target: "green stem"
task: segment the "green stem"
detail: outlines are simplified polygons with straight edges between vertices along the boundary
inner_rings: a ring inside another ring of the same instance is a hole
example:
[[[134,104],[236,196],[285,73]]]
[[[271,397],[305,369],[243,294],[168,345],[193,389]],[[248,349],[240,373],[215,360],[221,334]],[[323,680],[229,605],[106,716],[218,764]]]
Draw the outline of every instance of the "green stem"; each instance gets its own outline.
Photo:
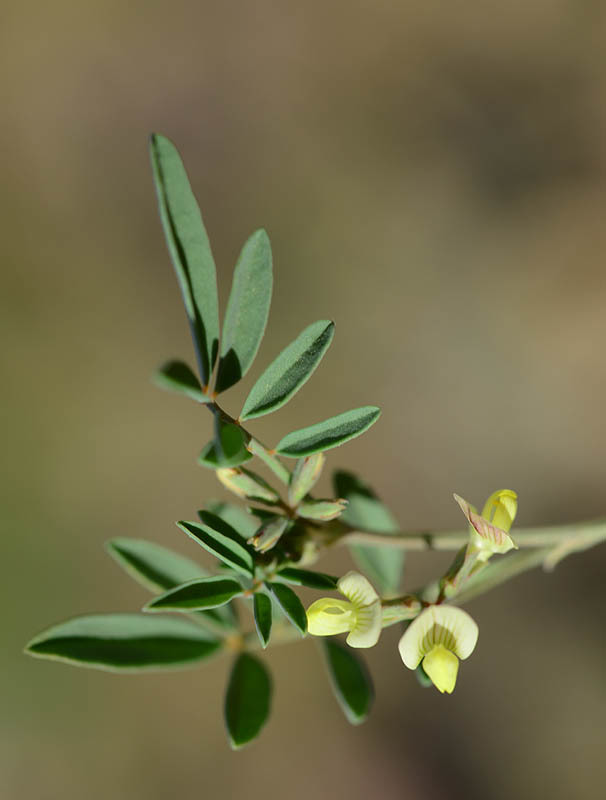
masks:
[[[254,437],[241,423],[238,419],[234,418],[218,405],[215,399],[211,403],[206,403],[206,408],[227,424],[232,424],[237,426],[245,436],[247,449],[255,456],[264,462],[285,485],[288,485],[290,481],[290,472],[261,441]]]
[[[419,551],[456,550],[469,542],[469,534],[467,530],[433,532],[425,531],[415,532],[375,533],[349,528],[336,539],[339,544],[359,544]],[[606,540],[606,520],[600,519],[592,521],[580,522],[557,526],[513,529],[511,536],[520,549],[529,548],[562,546],[565,542],[570,544],[574,551],[585,549]]]

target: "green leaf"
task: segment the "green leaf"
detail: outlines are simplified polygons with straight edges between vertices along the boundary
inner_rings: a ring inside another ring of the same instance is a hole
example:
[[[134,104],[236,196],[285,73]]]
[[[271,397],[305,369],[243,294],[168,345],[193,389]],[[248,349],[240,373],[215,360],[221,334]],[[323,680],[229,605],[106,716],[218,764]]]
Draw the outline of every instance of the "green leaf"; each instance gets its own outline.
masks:
[[[262,662],[248,653],[241,653],[235,661],[230,677],[225,700],[225,723],[232,748],[239,749],[257,737],[269,717],[271,705],[272,686],[270,675]]]
[[[335,492],[348,500],[348,505],[340,520],[357,529],[378,533],[396,533],[399,529],[398,523],[388,509],[380,500],[371,488],[353,474],[345,471],[336,471],[333,476]],[[350,551],[357,564],[382,594],[397,592],[400,584],[405,554],[403,549],[380,546],[375,547],[359,545],[350,546]]]
[[[170,140],[158,134],[152,134],[150,142],[151,159],[161,218],[170,255],[177,275],[190,324],[203,384],[208,385],[218,350],[219,326],[216,270],[207,234],[182,162],[177,150]]]
[[[263,503],[267,505],[274,505],[280,502],[279,496],[276,492],[265,479],[253,472],[243,468],[230,468],[221,470],[217,473],[217,477],[226,488],[240,498]]]
[[[297,595],[287,586],[283,584],[266,582],[267,588],[271,591],[279,606],[294,626],[304,635],[307,633],[307,618],[305,610]]]
[[[255,533],[258,527],[258,522],[253,513],[245,510],[240,507],[230,503],[221,501],[211,501],[206,503],[206,510],[221,518],[246,541]],[[203,511],[198,511],[199,516]],[[273,511],[268,513],[273,516]]]
[[[432,687],[433,683],[431,679],[427,674],[424,669],[421,662],[416,669],[415,672],[416,677],[419,683],[423,688],[427,688]]]
[[[330,344],[334,333],[334,323],[327,321],[319,321],[309,326],[287,347],[278,356],[255,383],[245,402],[240,418],[244,420],[261,416],[279,409],[300,389],[311,376],[319,364]]]
[[[216,392],[222,392],[234,385],[246,374],[253,362],[264,334],[270,307],[272,291],[272,257],[269,239],[265,230],[257,230],[245,243],[236,265],[221,338],[221,349],[216,386]]]
[[[185,620],[171,617],[153,617],[135,614],[108,614],[78,617],[50,628],[32,640],[26,647],[26,652],[37,657],[67,662],[75,665],[115,671],[154,670],[182,666],[202,660],[214,653],[220,646],[220,642],[212,638],[200,627]]]
[[[231,526],[219,517],[207,511],[201,511],[200,514],[203,524],[182,521],[176,524],[180,528],[209,552],[237,571],[249,577],[253,574],[253,562],[252,555],[243,544],[240,536]]]
[[[252,454],[247,450],[245,435],[239,426],[229,423],[220,426],[220,447],[215,440],[209,442],[203,449],[198,458],[198,464],[213,469],[236,467],[252,459]]]
[[[348,647],[333,639],[326,639],[321,642],[324,652],[329,675],[332,688],[337,700],[349,722],[355,725],[362,723],[369,714],[374,698],[374,690],[371,678],[362,660]]]
[[[348,411],[311,426],[293,432],[285,436],[279,443],[275,449],[277,453],[284,456],[297,458],[336,447],[362,434],[376,422],[380,415],[380,409],[372,405]]]
[[[287,567],[279,571],[276,577],[296,585],[300,585],[319,590],[336,590],[338,578],[327,574],[303,569]]]
[[[254,596],[254,601],[253,605],[254,611],[254,618],[256,629],[262,646],[265,650],[269,642],[272,624],[272,606],[270,598],[265,594],[261,592],[256,592]]]
[[[253,536],[248,540],[257,552],[266,552],[273,548],[292,525],[292,521],[283,516],[274,516],[265,520]]]
[[[300,459],[296,462],[290,481],[288,491],[288,497],[289,505],[293,507],[300,503],[303,499],[311,490],[316,483],[320,476],[326,459],[322,453],[317,453],[308,457]]]
[[[155,383],[162,388],[184,395],[200,403],[207,404],[212,402],[211,397],[203,392],[198,379],[188,365],[180,361],[174,360],[166,363],[158,369],[154,376]]]
[[[206,576],[205,570],[193,561],[157,544],[142,539],[116,538],[106,542],[106,548],[108,552],[124,570],[139,583],[152,592],[167,590],[185,582]]]
[[[187,582],[168,591],[152,600],[144,607],[144,611],[191,611],[215,608],[227,604],[235,597],[243,594],[243,589],[239,582],[231,578],[214,576]]]
[[[312,500],[301,502],[297,509],[297,514],[301,517],[307,519],[323,521],[329,521],[340,517],[347,505],[347,501],[342,499],[337,500]]]
[[[122,568],[141,585],[152,592],[165,591],[192,580],[206,577],[207,573],[203,568],[191,560],[157,544],[141,539],[117,538],[106,542],[106,550]],[[232,608],[225,607],[220,609],[201,612],[203,616],[224,627],[233,628],[236,621]]]

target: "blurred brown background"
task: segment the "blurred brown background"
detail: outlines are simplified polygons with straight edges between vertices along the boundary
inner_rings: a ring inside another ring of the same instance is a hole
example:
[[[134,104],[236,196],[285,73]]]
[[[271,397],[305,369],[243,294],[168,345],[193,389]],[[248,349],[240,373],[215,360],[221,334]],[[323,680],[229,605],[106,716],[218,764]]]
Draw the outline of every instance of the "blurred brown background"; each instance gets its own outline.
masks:
[[[2,329],[3,399],[2,519],[3,625],[0,742],[0,796],[9,800],[163,800],[170,797],[408,798],[588,798],[598,796],[605,782],[605,548],[569,559],[551,576],[533,573],[470,604],[482,636],[452,698],[421,690],[397,657],[395,629],[369,655],[379,692],[373,716],[362,728],[350,728],[333,700],[312,642],[270,652],[276,687],[273,718],[259,742],[237,755],[229,752],[220,723],[226,664],[219,659],[203,669],[142,677],[114,676],[26,659],[20,648],[36,632],[75,613],[138,609],[147,597],[102,551],[103,540],[115,535],[144,536],[197,556],[172,523],[222,491],[194,461],[211,428],[203,410],[151,387],[151,371],[167,356],[192,357],[185,319],[157,216],[145,140],[152,129],[173,137],[185,160],[213,242],[224,305],[234,261],[247,234],[266,226],[274,248],[275,292],[268,334],[254,370],[224,401],[234,412],[261,368],[311,320],[329,317],[337,322],[336,342],[315,377],[286,409],[256,424],[258,434],[274,443],[286,432],[358,404],[377,403],[384,414],[372,433],[332,453],[328,464],[360,470],[381,492],[406,528],[455,526],[462,521],[452,490],[479,504],[494,488],[513,487],[521,494],[520,524],[563,522],[604,514],[606,279],[605,275],[605,5],[595,2],[442,3],[434,0],[319,2],[23,2],[8,1],[1,10]],[[428,558],[409,558],[407,586],[436,569]],[[350,564],[342,552],[323,562],[326,569],[343,570]]]

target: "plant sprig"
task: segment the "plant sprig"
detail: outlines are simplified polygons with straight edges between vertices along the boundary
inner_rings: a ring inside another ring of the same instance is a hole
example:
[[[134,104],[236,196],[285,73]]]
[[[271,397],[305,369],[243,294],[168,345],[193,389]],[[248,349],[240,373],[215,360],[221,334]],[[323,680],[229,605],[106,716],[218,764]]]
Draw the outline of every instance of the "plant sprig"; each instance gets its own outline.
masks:
[[[266,231],[258,230],[245,242],[236,264],[224,322],[220,330],[216,269],[207,233],[179,154],[167,137],[151,136],[151,160],[164,233],[183,298],[193,340],[198,375],[183,361],[169,360],[156,372],[155,382],[204,406],[213,416],[213,434],[198,458],[244,505],[212,502],[198,512],[198,520],[181,520],[177,527],[215,559],[210,573],[195,562],[145,539],[116,538],[107,543],[108,552],[128,574],[154,595],[138,613],[82,616],[49,628],[29,642],[25,651],[34,656],[121,673],[192,666],[221,653],[233,658],[226,691],[225,722],[231,747],[240,748],[258,736],[271,712],[272,681],[267,666],[255,651],[314,635],[348,633],[348,647],[332,637],[320,640],[335,697],[352,725],[365,721],[375,695],[369,672],[354,648],[375,645],[383,628],[400,622],[409,625],[398,646],[405,665],[417,670],[420,682],[448,692],[454,688],[459,658],[467,658],[476,643],[477,627],[468,615],[455,607],[527,570],[542,566],[550,571],[562,559],[606,540],[606,520],[516,531],[514,540],[509,534],[517,508],[517,496],[508,490],[493,494],[481,514],[457,497],[468,523],[466,529],[443,532],[402,532],[391,512],[365,482],[349,472],[338,471],[333,475],[334,497],[318,498],[312,493],[326,462],[325,453],[364,433],[378,420],[381,411],[373,405],[354,409],[283,435],[273,447],[262,443],[248,427],[257,418],[277,411],[304,387],[325,356],[334,336],[334,322],[323,320],[309,324],[261,373],[236,417],[226,411],[217,399],[246,375],[255,361],[267,324],[273,285],[272,251]],[[450,569],[419,589],[402,593],[404,557],[407,550],[456,550]],[[353,571],[339,578],[314,569],[325,549],[346,544],[362,574]],[[296,591],[300,587],[339,593],[346,599],[320,598],[306,611]],[[250,467],[266,467],[273,475],[268,481]]]

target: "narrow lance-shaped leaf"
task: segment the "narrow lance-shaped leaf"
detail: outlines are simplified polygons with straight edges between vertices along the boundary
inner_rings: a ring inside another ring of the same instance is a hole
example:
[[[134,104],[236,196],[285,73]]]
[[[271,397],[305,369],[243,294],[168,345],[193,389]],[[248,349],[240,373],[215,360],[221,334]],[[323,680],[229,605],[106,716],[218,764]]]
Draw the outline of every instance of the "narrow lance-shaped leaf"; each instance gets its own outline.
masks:
[[[216,608],[224,605],[234,598],[243,594],[243,589],[239,582],[232,578],[216,576],[194,580],[178,586],[153,599],[144,607],[144,611],[182,611],[186,612],[198,610]]]
[[[206,504],[206,510],[221,518],[235,530],[244,541],[248,539],[254,534],[258,527],[258,522],[255,516],[251,513],[238,506],[227,502],[219,501],[208,501]],[[197,512],[200,515],[202,511]]]
[[[155,383],[162,388],[184,395],[198,402],[207,404],[212,402],[210,396],[204,393],[197,378],[188,365],[180,361],[174,360],[166,363],[158,369],[154,376]]]
[[[218,423],[218,433],[213,441],[209,442],[203,449],[198,458],[198,464],[212,469],[227,468],[234,468],[252,459],[252,455],[246,447],[246,439],[241,427],[231,423],[226,424]]]
[[[288,490],[288,501],[291,506],[296,506],[311,490],[319,478],[321,474],[325,461],[325,457],[321,452],[298,460],[293,471]]]
[[[283,584],[266,582],[266,586],[270,589],[278,604],[282,610],[294,626],[304,635],[307,631],[307,618],[305,610],[297,595],[290,588]]]
[[[253,571],[253,560],[251,554],[242,542],[242,538],[228,523],[210,512],[201,511],[200,515],[203,525],[192,522],[179,522],[177,526],[201,545],[209,552],[234,569],[245,575],[250,576]]]
[[[227,731],[232,748],[239,749],[257,737],[269,717],[271,705],[272,686],[270,675],[262,662],[248,653],[241,653],[237,658],[232,669],[226,694],[224,711]]]
[[[255,358],[265,330],[271,301],[272,287],[272,258],[269,238],[264,230],[259,230],[248,239],[242,250],[235,268],[221,339],[221,351],[216,386],[216,392],[222,392],[234,385],[247,373]]]
[[[105,543],[107,551],[122,568],[143,587],[153,592],[164,591],[192,580],[207,577],[207,572],[197,563],[158,544],[141,539],[127,538],[116,538]],[[200,612],[203,616],[222,626],[233,628],[236,620],[231,607],[224,607],[216,610],[210,609]]]
[[[334,591],[337,587],[338,578],[327,574],[298,568],[286,567],[278,572],[276,577],[295,585],[300,585],[319,590],[329,590]]]
[[[191,328],[203,385],[208,385],[217,354],[219,337],[218,303],[215,265],[205,227],[182,162],[177,150],[170,140],[158,134],[153,134],[150,143],[151,158],[161,217],[169,252],[178,278]]]
[[[261,416],[279,409],[301,388],[314,372],[331,343],[334,332],[334,323],[327,321],[319,321],[309,326],[287,347],[277,357],[256,382],[246,400],[240,418],[244,420]]]
[[[257,552],[266,552],[273,548],[290,527],[292,523],[288,518],[281,516],[275,516],[265,520],[248,542]]]
[[[276,448],[277,453],[284,456],[297,458],[336,447],[362,434],[376,422],[380,415],[380,409],[372,405],[348,411],[311,426],[298,430],[286,435],[278,444]]]
[[[372,489],[353,474],[345,471],[336,471],[333,477],[335,492],[348,500],[348,505],[340,520],[357,529],[379,533],[394,533],[400,530],[396,520],[389,510],[381,501]],[[375,547],[362,545],[354,545],[349,548],[353,557],[359,567],[383,593],[393,593],[398,591],[405,557],[404,549],[398,548]]]
[[[370,676],[362,660],[352,649],[333,639],[326,639],[321,642],[324,652],[331,685],[336,698],[349,722],[355,725],[362,723],[369,714],[374,698],[374,690]]]
[[[37,657],[62,661],[76,665],[114,671],[154,670],[185,666],[207,658],[220,647],[220,642],[210,637],[201,627],[182,619],[167,617],[152,617],[141,614],[109,614],[78,617],[54,626],[33,639],[27,646],[26,652]]]
[[[261,592],[256,592],[254,596],[253,608],[254,612],[254,619],[256,628],[262,647],[266,648],[269,642],[272,624],[272,606],[270,598],[265,594]]]
[[[229,490],[241,498],[253,501],[261,502],[270,505],[274,505],[279,503],[280,499],[277,493],[268,483],[265,479],[253,472],[242,468],[226,468],[217,470],[217,477],[222,484]]]
[[[300,503],[297,509],[297,514],[301,517],[307,519],[323,521],[329,521],[340,517],[347,505],[347,501],[342,498],[337,500],[310,500]]]

